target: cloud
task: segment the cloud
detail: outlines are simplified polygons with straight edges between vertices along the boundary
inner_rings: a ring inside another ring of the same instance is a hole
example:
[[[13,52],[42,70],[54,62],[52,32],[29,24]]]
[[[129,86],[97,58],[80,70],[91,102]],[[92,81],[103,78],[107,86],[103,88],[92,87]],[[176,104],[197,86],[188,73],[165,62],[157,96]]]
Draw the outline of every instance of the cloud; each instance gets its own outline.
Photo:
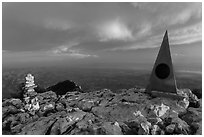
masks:
[[[2,50],[2,53],[6,53],[10,51],[7,50]]]
[[[74,42],[72,42],[67,45],[63,45],[58,47],[52,48],[53,49],[47,51],[47,55],[48,54],[51,56],[67,56],[75,58],[79,58],[94,57],[98,57],[97,55],[93,55],[86,53],[83,52],[83,51],[75,49],[71,49],[71,47],[78,45],[80,43]]]
[[[70,42],[65,45],[63,45],[56,47],[52,48],[51,51],[52,52],[55,54],[69,53],[70,52],[71,54],[70,49],[70,48],[74,46],[79,45],[79,43],[77,42]]]
[[[173,53],[170,55],[177,57],[184,57],[186,55],[179,53]]]
[[[188,44],[197,42],[202,41],[202,23],[200,22],[201,23],[197,23],[193,25],[182,28],[181,28],[174,30],[170,31],[169,38],[170,36],[171,44],[177,45],[182,44]]]
[[[148,40],[148,41],[143,42],[139,43],[135,43],[130,45],[120,46],[122,47],[117,47],[109,49],[107,50],[110,51],[125,51],[132,50],[147,49],[154,48],[158,47],[158,45]]]
[[[173,29],[168,31],[169,35],[169,41],[171,45],[182,45],[194,43],[203,41],[202,40],[202,24],[201,22],[192,25],[177,29]],[[159,35],[152,36],[143,41],[139,42],[136,41],[135,43],[125,45],[120,47],[115,47],[107,50],[112,51],[122,51],[133,50],[144,49],[148,49],[153,48],[160,47],[163,37],[164,34],[163,33],[161,34],[157,34]]]
[[[45,19],[43,22],[45,27],[49,29],[51,29],[64,30],[65,31],[72,28],[73,26],[71,23],[65,20],[63,20],[55,18],[56,19],[52,18],[54,19]]]
[[[166,27],[166,26],[180,24],[184,24],[192,19],[201,19],[202,13],[202,3],[200,2],[187,2],[185,3],[181,2],[171,3],[173,2],[167,3],[169,2],[159,3],[152,3],[144,2],[146,3],[140,2],[133,3],[130,4],[139,12],[143,13],[143,14],[148,16],[149,14],[149,20],[157,26],[157,27],[162,25]]]
[[[135,38],[138,39],[143,37],[146,36],[150,35],[152,32],[151,33],[152,25],[152,24],[145,22],[144,22],[138,27],[140,27],[139,31],[135,34]]]
[[[105,51],[133,50],[160,47],[164,31],[168,28],[170,43],[175,45],[192,43],[201,41],[202,32],[201,31],[201,20],[202,8],[201,3],[147,3],[137,3],[85,3],[34,3],[9,3],[3,7],[2,20],[2,46],[3,50],[18,52],[29,51],[38,52],[43,51],[43,55],[47,50],[46,56],[86,57],[95,57],[98,55],[105,55]]]
[[[134,8],[139,9],[143,7],[144,3],[140,2],[132,2],[130,3]]]
[[[163,12],[162,10],[161,14],[158,14],[157,20],[157,25],[164,24],[173,25],[180,24],[184,24],[191,20],[191,18],[198,19],[202,18],[201,17],[202,9],[201,3],[178,3],[178,7],[177,5],[170,4],[174,7],[172,8],[166,8],[166,12],[163,8]],[[167,4],[163,7],[171,6]]]
[[[117,18],[116,20],[106,22],[97,26],[97,32],[100,39],[100,41],[105,41],[116,40],[120,40],[124,41],[133,40],[134,38],[132,34],[132,32],[125,23],[121,21],[121,20]]]
[[[66,47],[59,47],[58,49],[51,52],[52,53],[48,55],[53,56],[60,56],[58,57],[62,56],[60,57],[65,56],[76,58],[80,58],[79,59],[81,58],[94,57],[99,57],[96,55],[94,55],[86,53],[80,53],[80,51],[76,50],[69,49]],[[53,53],[55,54],[52,54]]]

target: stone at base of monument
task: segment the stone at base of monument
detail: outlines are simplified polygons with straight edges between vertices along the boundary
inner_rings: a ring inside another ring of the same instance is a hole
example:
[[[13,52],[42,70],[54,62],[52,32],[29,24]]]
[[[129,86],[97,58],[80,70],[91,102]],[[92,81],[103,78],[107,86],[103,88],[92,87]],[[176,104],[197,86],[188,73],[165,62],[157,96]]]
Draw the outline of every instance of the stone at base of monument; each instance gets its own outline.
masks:
[[[169,93],[167,93],[158,91],[151,91],[150,93],[152,97],[163,97],[170,98],[176,100],[182,100],[186,97],[184,96],[172,93],[167,92]]]

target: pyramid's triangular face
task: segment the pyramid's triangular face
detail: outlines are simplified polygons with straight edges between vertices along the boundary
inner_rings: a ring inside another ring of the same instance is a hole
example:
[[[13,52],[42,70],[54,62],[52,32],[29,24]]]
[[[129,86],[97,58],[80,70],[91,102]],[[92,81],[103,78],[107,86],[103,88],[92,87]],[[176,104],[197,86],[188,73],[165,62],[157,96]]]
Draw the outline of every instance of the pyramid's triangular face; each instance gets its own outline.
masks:
[[[169,45],[167,30],[164,36],[163,41],[160,48],[158,55],[153,68],[150,78],[147,88],[147,91],[156,91],[172,93],[177,93],[177,88],[174,74],[172,62],[170,50]]]

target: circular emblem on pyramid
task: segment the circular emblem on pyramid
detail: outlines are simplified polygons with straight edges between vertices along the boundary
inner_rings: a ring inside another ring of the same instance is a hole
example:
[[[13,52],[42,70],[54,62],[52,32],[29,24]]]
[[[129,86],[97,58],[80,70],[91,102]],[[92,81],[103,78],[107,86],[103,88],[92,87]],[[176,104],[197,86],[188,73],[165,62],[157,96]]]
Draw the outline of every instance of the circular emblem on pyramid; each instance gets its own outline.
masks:
[[[170,72],[170,69],[168,65],[163,63],[162,63],[158,65],[157,66],[155,70],[155,73],[157,77],[161,79],[165,79],[169,76]]]

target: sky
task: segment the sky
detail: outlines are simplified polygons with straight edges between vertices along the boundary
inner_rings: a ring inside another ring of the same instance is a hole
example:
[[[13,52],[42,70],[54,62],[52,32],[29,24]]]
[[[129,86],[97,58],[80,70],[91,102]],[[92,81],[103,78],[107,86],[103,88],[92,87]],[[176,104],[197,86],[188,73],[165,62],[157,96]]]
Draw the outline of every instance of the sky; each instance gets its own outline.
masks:
[[[156,58],[165,31],[168,30],[169,39],[173,62],[176,67],[183,66],[195,66],[195,68],[201,70],[202,62],[202,3],[187,3],[160,3],[156,2],[152,3],[129,3],[125,2],[115,3],[73,3],[69,2],[65,3],[7,3],[2,3],[2,58],[3,66],[9,64],[18,64],[22,63],[27,64],[53,64],[57,63],[66,64],[92,64],[93,66],[107,64],[114,66],[121,65],[121,66],[133,64],[153,64]]]

